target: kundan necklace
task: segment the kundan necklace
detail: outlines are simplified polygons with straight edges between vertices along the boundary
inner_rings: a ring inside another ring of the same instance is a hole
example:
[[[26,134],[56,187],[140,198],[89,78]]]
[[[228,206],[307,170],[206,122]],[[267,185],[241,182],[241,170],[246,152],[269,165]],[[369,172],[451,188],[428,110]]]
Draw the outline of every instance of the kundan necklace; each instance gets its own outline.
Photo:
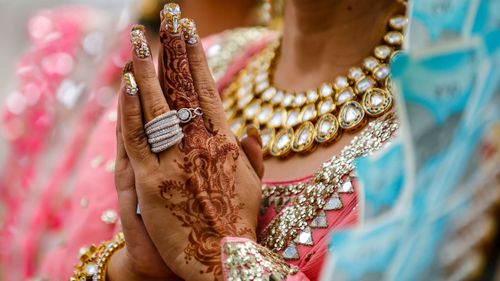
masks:
[[[266,48],[241,71],[236,79],[224,92],[224,108],[232,130],[238,137],[242,136],[246,126],[253,125],[260,129],[264,154],[283,158],[292,152],[305,153],[312,150],[316,144],[328,144],[338,139],[343,131],[352,132],[365,127],[368,118],[374,118],[382,115],[390,110],[393,104],[389,64],[391,60],[400,49],[403,42],[403,31],[407,23],[407,18],[400,15],[390,18],[388,31],[383,38],[384,43],[375,47],[373,54],[364,59],[361,67],[353,67],[349,69],[347,76],[337,76],[332,83],[325,82],[318,88],[305,91],[286,91],[273,86],[271,72],[281,40],[277,40]]]

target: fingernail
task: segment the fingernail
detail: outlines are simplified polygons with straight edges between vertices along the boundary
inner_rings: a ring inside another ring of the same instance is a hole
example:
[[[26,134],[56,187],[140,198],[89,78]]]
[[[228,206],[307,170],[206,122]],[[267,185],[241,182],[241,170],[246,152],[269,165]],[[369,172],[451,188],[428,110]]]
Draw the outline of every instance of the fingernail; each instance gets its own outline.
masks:
[[[124,79],[126,93],[131,96],[136,96],[139,90],[135,78],[132,72],[127,72],[123,74],[123,81]]]
[[[252,137],[256,139],[261,147],[262,147],[262,142],[259,131],[254,125],[248,125],[246,128],[246,133],[248,137]]]
[[[142,59],[146,58],[150,56],[150,50],[146,39],[144,26],[140,25],[137,25],[132,28],[131,35],[131,41],[135,52],[138,57]]]
[[[181,26],[183,31],[183,35],[185,40],[188,44],[192,45],[196,44],[199,40],[198,36],[195,22],[191,19],[187,18],[182,18],[181,21]]]
[[[180,28],[181,11],[179,5],[175,3],[168,3],[164,6],[163,11],[163,17],[166,18],[166,28],[168,32],[172,33],[176,33],[180,32],[181,26]]]

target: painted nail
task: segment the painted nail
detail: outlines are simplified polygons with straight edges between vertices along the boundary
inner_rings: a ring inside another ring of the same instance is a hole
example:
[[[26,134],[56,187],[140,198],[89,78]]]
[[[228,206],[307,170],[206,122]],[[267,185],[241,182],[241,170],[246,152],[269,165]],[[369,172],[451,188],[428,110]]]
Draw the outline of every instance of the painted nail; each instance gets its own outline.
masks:
[[[181,26],[182,28],[185,41],[189,44],[192,45],[196,44],[199,40],[198,36],[195,22],[191,19],[187,18],[182,18],[181,21]]]
[[[259,131],[254,125],[248,125],[246,128],[246,133],[248,137],[252,137],[256,139],[261,147],[262,147],[262,142]]]
[[[149,57],[151,53],[150,52],[149,46],[146,39],[144,26],[140,25],[137,25],[132,28],[131,35],[131,41],[135,52],[138,57],[142,59]]]
[[[124,79],[126,93],[131,96],[136,96],[139,91],[139,89],[134,76],[132,72],[127,72],[123,74],[123,81]]]
[[[165,19],[166,17],[166,28],[168,32],[172,33],[176,33],[180,32],[180,28],[181,11],[179,5],[174,3],[168,3],[164,6],[163,11],[163,15]]]

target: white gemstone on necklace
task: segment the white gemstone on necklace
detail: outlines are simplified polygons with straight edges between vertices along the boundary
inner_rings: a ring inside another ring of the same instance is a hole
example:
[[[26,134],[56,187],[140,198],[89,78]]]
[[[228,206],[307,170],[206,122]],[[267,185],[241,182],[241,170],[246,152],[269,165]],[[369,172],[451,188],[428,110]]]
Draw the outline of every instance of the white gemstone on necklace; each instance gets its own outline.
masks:
[[[261,135],[260,135],[263,147],[264,147],[270,143],[272,135],[271,137],[271,135],[269,130],[261,132]]]
[[[260,124],[262,124],[268,121],[272,113],[272,107],[268,105],[269,106],[264,106],[261,110],[257,116],[257,118]]]
[[[396,29],[401,30],[405,28],[408,22],[408,18],[406,16],[400,15],[398,16],[393,17],[389,20],[389,24],[392,28]]]
[[[371,106],[377,107],[383,102],[383,98],[377,94],[373,94],[370,98],[370,103],[373,105]]]
[[[383,60],[387,60],[390,56],[392,52],[392,48],[386,45],[378,45],[374,50],[374,55],[378,58]]]
[[[349,100],[350,100],[354,98],[354,93],[353,93],[351,88],[350,87],[343,90],[343,91],[338,94],[337,99],[337,105],[340,105],[344,103]]]
[[[390,31],[384,37],[384,39],[388,44],[393,45],[401,45],[403,42],[403,34],[399,32],[395,31]]]
[[[299,93],[297,93],[295,97],[295,100],[293,105],[296,107],[300,107],[305,104],[306,100],[305,94],[301,92]]]
[[[268,81],[264,81],[259,83],[258,83],[255,88],[255,90],[257,93],[261,93],[267,89],[270,87],[268,86],[270,86]]]
[[[277,91],[276,88],[272,87],[270,87],[263,92],[261,96],[262,100],[266,101],[270,101],[273,98]]]
[[[286,134],[283,134],[278,140],[278,141],[277,145],[278,149],[283,149],[288,145],[291,140],[290,135]]]
[[[366,70],[371,71],[372,71],[379,65],[379,61],[376,58],[372,57],[367,57],[363,62],[363,66]]]
[[[230,126],[231,130],[234,134],[238,134],[242,128],[244,123],[244,122],[243,118],[240,117],[234,120],[233,121]]]
[[[334,104],[332,99],[331,98],[323,100],[319,107],[319,114],[322,115],[329,112],[333,111],[334,107]]]
[[[332,126],[333,125],[329,122],[322,122],[319,129],[321,134],[322,134],[326,135],[329,131]]]
[[[351,122],[356,120],[358,118],[359,114],[356,110],[356,109],[350,106],[349,106],[345,114],[345,119],[347,122]]]
[[[303,108],[302,112],[302,116],[301,120],[302,122],[309,121],[315,118],[317,114],[317,112],[314,104],[310,104]]]
[[[284,95],[283,91],[279,90],[277,90],[275,94],[271,100],[271,103],[275,105],[277,105],[281,103],[284,97]]]
[[[327,83],[324,83],[320,88],[320,93],[322,97],[328,97],[332,95],[333,94],[333,90],[331,85]]]
[[[245,107],[244,114],[246,119],[250,120],[254,118],[256,118],[255,117],[260,109],[260,103],[259,101],[255,101],[246,108]]]
[[[288,115],[287,120],[285,125],[288,127],[293,127],[299,123],[299,116],[300,112],[297,108],[297,110],[290,111]]]
[[[238,108],[242,109],[253,100],[254,96],[250,94],[249,94],[245,96],[240,98],[238,101]]]
[[[268,125],[271,127],[278,127],[282,126],[283,122],[284,122],[285,112],[283,109],[277,109],[273,114],[268,122]]]
[[[375,69],[374,73],[374,77],[379,81],[383,80],[384,79],[390,74],[390,70],[388,66],[384,64],[381,65]]]
[[[253,86],[253,84],[249,83],[245,83],[247,84],[243,84],[237,91],[237,97],[240,98],[249,94],[250,94]]]
[[[287,92],[284,97],[281,103],[282,106],[285,107],[289,107],[293,104],[294,100],[294,95],[292,93],[288,92]]]
[[[356,83],[356,90],[358,94],[366,92],[368,89],[372,88],[375,83],[374,82],[370,77],[364,77]]]
[[[350,80],[356,81],[363,77],[364,75],[364,74],[361,68],[357,67],[353,67],[349,69],[349,71],[348,76]]]
[[[340,90],[345,88],[349,86],[349,84],[348,79],[344,76],[337,76],[335,80],[334,85],[337,90]]]
[[[268,81],[268,72],[266,71],[264,71],[260,73],[255,77],[255,81],[258,83],[266,81]]]
[[[313,103],[317,101],[319,97],[318,92],[315,90],[308,90],[307,93],[307,102],[309,103]]]

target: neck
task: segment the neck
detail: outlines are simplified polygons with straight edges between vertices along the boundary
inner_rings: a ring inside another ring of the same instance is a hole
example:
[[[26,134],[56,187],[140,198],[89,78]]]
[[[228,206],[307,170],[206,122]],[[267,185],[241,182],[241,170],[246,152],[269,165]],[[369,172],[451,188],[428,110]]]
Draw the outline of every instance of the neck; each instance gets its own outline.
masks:
[[[249,11],[252,11],[255,7],[254,1],[250,0],[240,0],[236,1],[230,0],[205,0],[201,1],[182,1],[182,13],[192,18],[196,19],[198,34],[202,37],[214,34],[232,28],[246,26],[252,23],[249,17]]]
[[[403,12],[403,7],[394,0],[292,0],[288,0],[285,11],[285,21],[281,48],[274,75],[274,82],[277,87],[292,90],[302,90],[317,87],[323,82],[333,80],[337,75],[346,74],[350,66],[359,65],[364,58],[372,53],[373,48],[379,44],[387,29],[387,22],[389,18],[399,12]]]

